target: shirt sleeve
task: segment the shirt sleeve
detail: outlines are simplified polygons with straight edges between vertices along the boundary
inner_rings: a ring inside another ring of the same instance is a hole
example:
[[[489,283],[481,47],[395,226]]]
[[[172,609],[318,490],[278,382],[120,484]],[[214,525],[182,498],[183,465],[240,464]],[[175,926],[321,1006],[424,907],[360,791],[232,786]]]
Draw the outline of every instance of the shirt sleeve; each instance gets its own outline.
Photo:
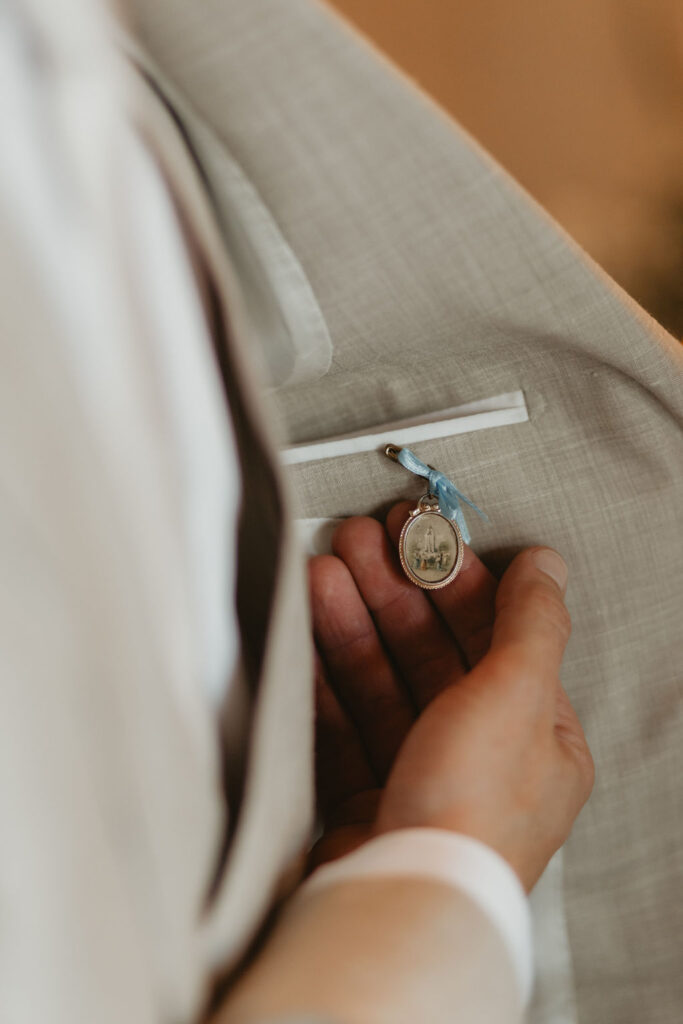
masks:
[[[317,869],[302,887],[302,891],[317,889],[358,878],[409,876],[427,878],[446,883],[464,892],[487,916],[502,938],[514,969],[522,1001],[527,1006],[531,994],[533,978],[532,935],[529,901],[517,875],[505,860],[489,846],[471,837],[432,828],[399,829],[374,838],[353,852]]]
[[[215,709],[240,635],[232,607],[235,530],[239,493],[223,401],[178,225],[152,150],[137,130],[128,68],[112,44],[107,4],[73,1],[67,18],[51,4],[0,4],[0,127],[3,143],[0,171],[0,645],[0,896],[3,938],[0,959],[3,1020],[155,1024],[168,1018],[190,1020],[199,1012],[208,975],[202,912],[226,825]]]

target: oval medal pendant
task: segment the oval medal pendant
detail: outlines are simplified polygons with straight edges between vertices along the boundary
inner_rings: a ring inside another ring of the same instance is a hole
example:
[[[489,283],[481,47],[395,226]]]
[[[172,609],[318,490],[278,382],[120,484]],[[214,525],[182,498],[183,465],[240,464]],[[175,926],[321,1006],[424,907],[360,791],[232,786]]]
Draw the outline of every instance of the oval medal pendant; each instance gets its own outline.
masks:
[[[456,523],[446,517],[439,511],[438,500],[435,495],[427,494],[420,499],[416,508],[412,510],[401,531],[398,547],[401,564],[405,573],[412,582],[423,589],[436,589],[447,586],[457,575],[462,565],[464,550],[462,535]]]

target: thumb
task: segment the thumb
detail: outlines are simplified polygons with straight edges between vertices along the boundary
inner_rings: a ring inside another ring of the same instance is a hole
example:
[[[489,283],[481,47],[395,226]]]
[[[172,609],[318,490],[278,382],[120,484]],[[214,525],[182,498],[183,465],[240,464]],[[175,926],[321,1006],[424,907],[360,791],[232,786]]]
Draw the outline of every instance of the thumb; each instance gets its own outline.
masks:
[[[533,547],[520,552],[512,561],[500,581],[495,597],[495,615],[489,652],[484,661],[494,662],[501,666],[509,684],[514,681],[510,675],[519,676],[528,683],[547,687],[554,698],[561,661],[571,632],[571,621],[564,599],[568,571],[563,559],[553,548]]]

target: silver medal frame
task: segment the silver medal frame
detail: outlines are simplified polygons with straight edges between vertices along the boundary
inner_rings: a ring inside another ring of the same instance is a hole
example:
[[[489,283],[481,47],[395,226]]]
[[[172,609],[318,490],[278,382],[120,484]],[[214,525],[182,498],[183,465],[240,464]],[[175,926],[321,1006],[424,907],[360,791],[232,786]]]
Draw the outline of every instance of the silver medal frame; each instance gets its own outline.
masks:
[[[429,590],[440,589],[450,584],[457,576],[461,568],[464,556],[464,543],[460,529],[455,522],[442,515],[438,507],[438,500],[435,495],[426,494],[419,500],[416,508],[412,510],[402,528],[398,543],[398,551],[402,567],[407,577],[416,585],[422,589]],[[433,582],[426,581],[417,576],[408,563],[406,556],[406,545],[410,532],[418,520],[426,516],[435,516],[447,524],[452,533],[456,548],[456,557],[453,567],[444,579]]]

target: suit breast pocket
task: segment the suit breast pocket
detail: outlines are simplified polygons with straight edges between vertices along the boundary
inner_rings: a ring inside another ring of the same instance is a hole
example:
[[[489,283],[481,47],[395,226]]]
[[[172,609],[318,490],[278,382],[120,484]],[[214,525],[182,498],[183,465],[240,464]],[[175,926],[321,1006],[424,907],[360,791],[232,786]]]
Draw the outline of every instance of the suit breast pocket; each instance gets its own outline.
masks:
[[[293,483],[297,529],[304,548],[310,555],[329,551],[330,539],[336,525],[346,516],[356,514],[375,514],[378,508],[424,487],[404,469],[393,464],[383,453],[387,444],[416,449],[416,455],[448,474],[448,442],[459,435],[521,423],[529,420],[529,412],[523,391],[517,390],[404,419],[377,424],[365,430],[326,438],[282,449],[281,459]]]

